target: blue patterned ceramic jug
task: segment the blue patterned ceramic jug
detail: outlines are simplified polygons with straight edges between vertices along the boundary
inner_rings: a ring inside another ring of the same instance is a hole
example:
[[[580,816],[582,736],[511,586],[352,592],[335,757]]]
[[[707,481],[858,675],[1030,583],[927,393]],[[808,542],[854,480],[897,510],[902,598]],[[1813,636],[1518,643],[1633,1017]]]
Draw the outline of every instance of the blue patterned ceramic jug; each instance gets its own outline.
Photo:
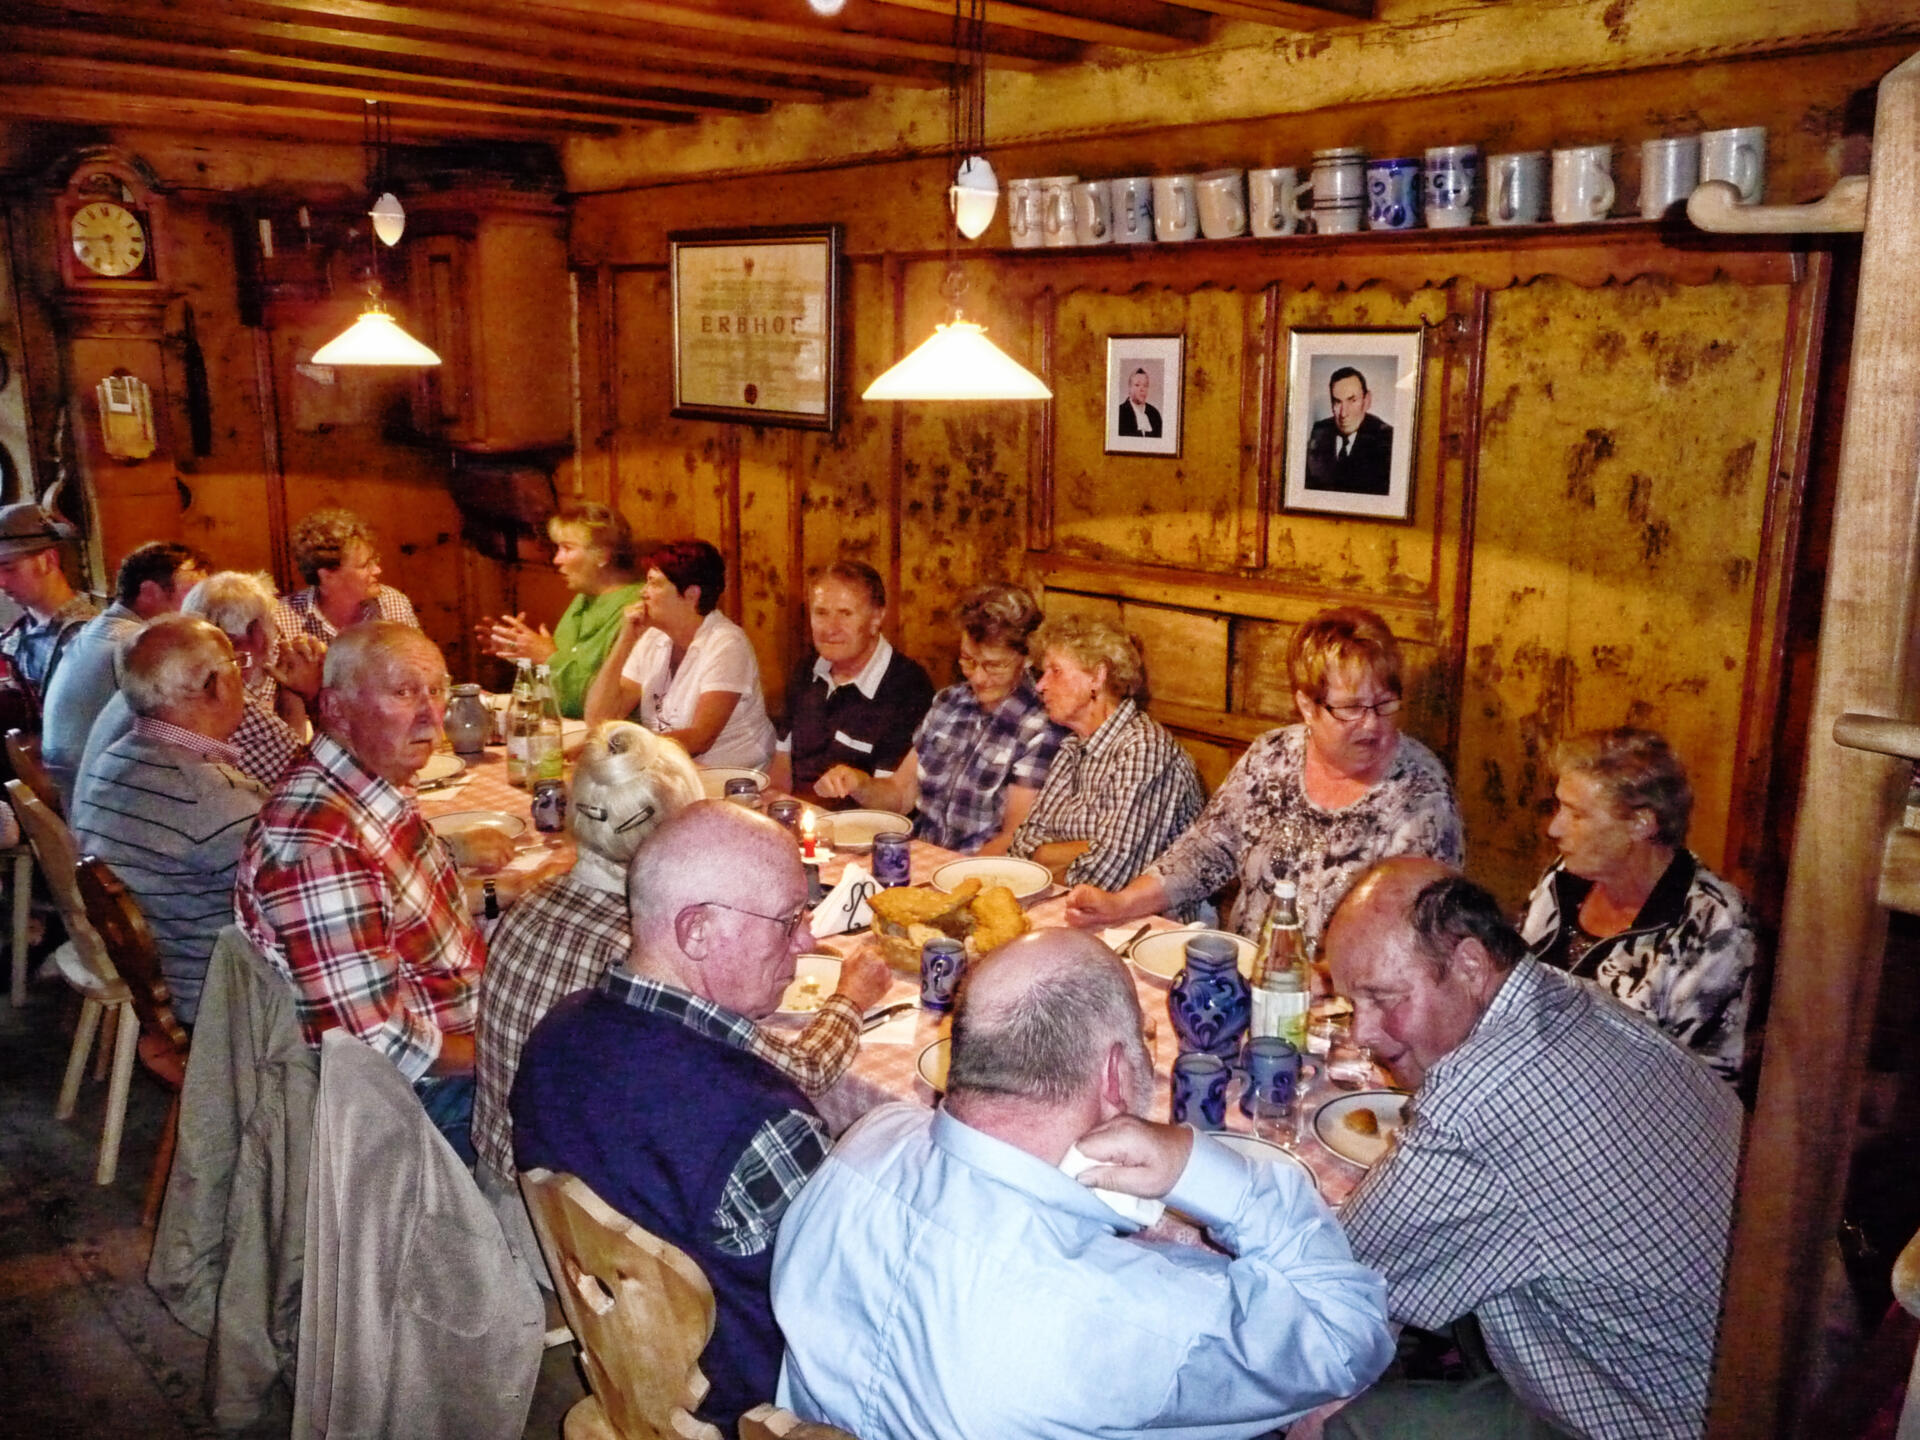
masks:
[[[1169,1015],[1182,1052],[1210,1052],[1231,1064],[1237,1062],[1241,1041],[1249,1025],[1251,1009],[1250,986],[1237,967],[1238,948],[1230,937],[1203,934],[1188,942],[1185,948],[1186,965],[1174,979],[1168,1001]]]

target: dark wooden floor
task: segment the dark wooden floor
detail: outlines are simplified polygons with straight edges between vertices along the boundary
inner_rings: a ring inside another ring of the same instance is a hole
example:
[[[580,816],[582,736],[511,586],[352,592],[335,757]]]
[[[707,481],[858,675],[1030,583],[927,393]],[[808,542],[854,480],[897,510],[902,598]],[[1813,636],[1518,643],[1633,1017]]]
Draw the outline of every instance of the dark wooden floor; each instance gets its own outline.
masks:
[[[107,1084],[88,1080],[72,1121],[55,1122],[53,1110],[77,1005],[59,982],[34,985],[21,1012],[0,997],[0,1433],[18,1440],[57,1440],[121,1436],[153,1440],[217,1435],[200,1404],[206,1343],[174,1321],[143,1281],[149,1242],[139,1227],[140,1202],[168,1101],[160,1087],[136,1069],[118,1175],[111,1188],[92,1183]],[[557,1440],[565,1411],[583,1392],[570,1346],[547,1354],[525,1436]],[[275,1423],[247,1432],[247,1440],[288,1434],[290,1399]]]

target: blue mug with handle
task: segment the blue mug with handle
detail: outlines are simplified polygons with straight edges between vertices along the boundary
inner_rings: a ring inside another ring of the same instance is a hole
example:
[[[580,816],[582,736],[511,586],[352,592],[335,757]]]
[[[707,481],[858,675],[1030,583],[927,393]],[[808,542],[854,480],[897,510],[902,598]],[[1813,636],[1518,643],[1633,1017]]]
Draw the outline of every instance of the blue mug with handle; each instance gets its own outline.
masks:
[[[1376,230],[1405,230],[1418,226],[1421,216],[1421,163],[1413,158],[1376,159],[1368,163],[1368,228]]]

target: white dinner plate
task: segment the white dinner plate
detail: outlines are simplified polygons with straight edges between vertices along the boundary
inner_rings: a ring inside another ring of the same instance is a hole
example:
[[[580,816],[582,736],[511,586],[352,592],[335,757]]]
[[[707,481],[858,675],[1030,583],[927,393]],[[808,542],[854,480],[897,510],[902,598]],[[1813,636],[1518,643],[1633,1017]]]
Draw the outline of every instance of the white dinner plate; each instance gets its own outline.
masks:
[[[484,810],[465,810],[434,817],[428,822],[435,832],[445,838],[483,830],[493,830],[511,839],[517,839],[526,832],[528,822],[525,818],[504,812]]]
[[[1362,1168],[1369,1168],[1386,1154],[1403,1124],[1403,1111],[1409,1097],[1406,1093],[1390,1090],[1362,1090],[1327,1100],[1315,1114],[1314,1127],[1317,1138],[1334,1154]],[[1360,1110],[1368,1110],[1374,1115],[1379,1131],[1376,1136],[1354,1130],[1346,1123],[1347,1117]]]
[[[725,784],[732,779],[752,778],[763,791],[769,782],[767,773],[758,769],[731,767],[699,767],[699,774],[706,797],[713,799],[725,799]]]
[[[944,893],[951,893],[969,878],[978,878],[984,888],[996,885],[1005,886],[1021,901],[1046,893],[1052,884],[1051,872],[1044,866],[1032,861],[1003,856],[983,856],[952,861],[935,870],[931,878],[932,886]]]
[[[839,982],[841,963],[840,957],[824,954],[804,954],[796,958],[795,977],[783,994],[777,1013],[784,1016],[809,1016],[818,1011],[826,999],[833,994]]]
[[[938,1094],[944,1094],[950,1057],[950,1038],[942,1037],[923,1049],[918,1056],[916,1067],[921,1078]]]
[[[413,783],[417,790],[427,789],[446,784],[463,774],[467,768],[467,762],[458,755],[448,752],[435,752],[415,775]]]
[[[1213,1132],[1213,1137],[1237,1153],[1254,1160],[1277,1164],[1286,1163],[1299,1169],[1317,1191],[1317,1181],[1309,1167],[1295,1155],[1272,1143],[1254,1136],[1235,1132]]]
[[[1174,929],[1152,933],[1142,937],[1129,948],[1126,956],[1140,973],[1162,984],[1170,984],[1185,965],[1185,948],[1188,942],[1200,936],[1211,936],[1230,940],[1236,945],[1240,974],[1251,979],[1256,948],[1253,942],[1239,935],[1215,930],[1197,929]]]
[[[821,837],[837,851],[861,852],[870,850],[875,835],[892,831],[911,834],[913,826],[907,817],[891,812],[876,810],[849,810],[826,814],[821,817]]]

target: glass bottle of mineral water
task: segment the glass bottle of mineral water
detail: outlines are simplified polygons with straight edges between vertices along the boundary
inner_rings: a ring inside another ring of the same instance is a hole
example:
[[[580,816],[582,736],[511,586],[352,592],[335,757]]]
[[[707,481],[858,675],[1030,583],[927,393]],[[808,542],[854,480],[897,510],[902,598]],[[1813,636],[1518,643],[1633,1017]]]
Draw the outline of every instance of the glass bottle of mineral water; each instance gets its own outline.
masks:
[[[536,721],[529,757],[530,783],[546,780],[560,780],[564,778],[564,767],[562,726],[548,666],[543,664],[536,667],[534,680]]]
[[[1258,958],[1258,983],[1254,999],[1256,1026],[1252,1033],[1278,1036],[1289,1041],[1302,1054],[1306,1053],[1310,991],[1310,973],[1304,931],[1297,914],[1297,886],[1290,880],[1280,880],[1275,887],[1273,904],[1262,932],[1261,952]]]
[[[538,724],[538,710],[533,669],[530,660],[523,658],[518,661],[516,676],[511,696],[506,725],[508,778],[511,784],[524,789],[531,787],[532,780],[530,764],[531,741]]]

